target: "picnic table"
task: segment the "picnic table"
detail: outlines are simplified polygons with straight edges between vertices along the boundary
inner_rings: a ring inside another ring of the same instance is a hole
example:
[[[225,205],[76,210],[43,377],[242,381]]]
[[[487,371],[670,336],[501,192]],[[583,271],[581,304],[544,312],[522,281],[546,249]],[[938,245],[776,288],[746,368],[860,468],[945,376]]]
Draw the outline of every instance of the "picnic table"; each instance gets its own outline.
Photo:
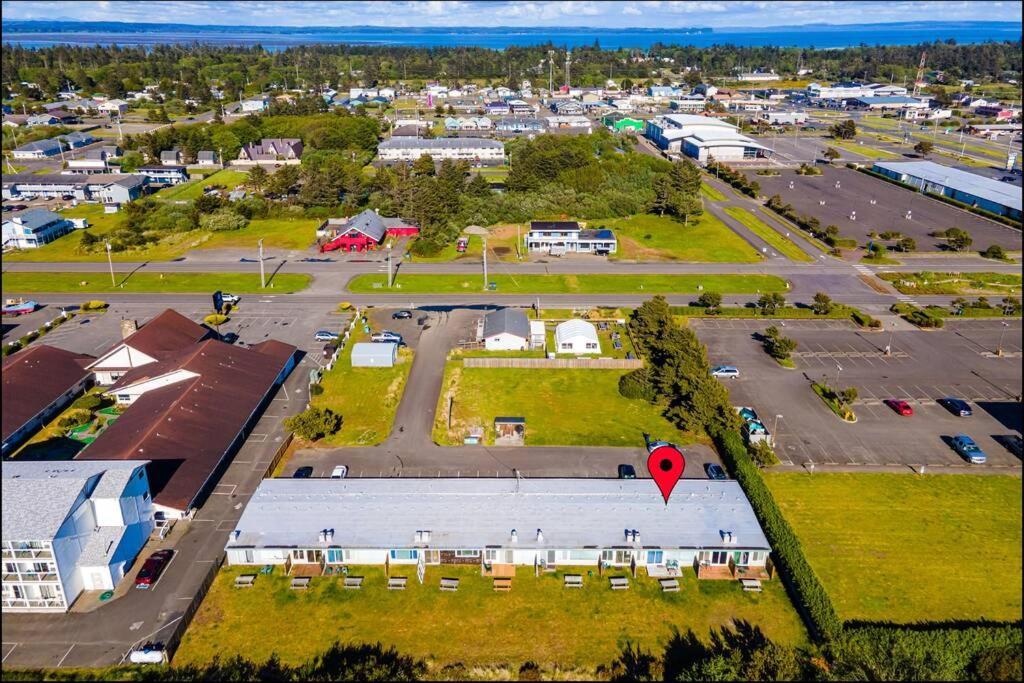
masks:
[[[762,588],[760,580],[756,579],[742,578],[739,580],[742,586],[744,591],[761,592]]]
[[[309,588],[310,581],[310,577],[292,577],[290,584],[290,589],[295,590],[305,590]]]
[[[612,590],[626,590],[630,588],[629,579],[626,577],[610,577],[610,585]]]
[[[405,590],[407,582],[407,577],[401,576],[403,577],[389,577],[388,582],[388,590]]]
[[[511,591],[512,585],[512,579],[508,577],[499,577],[493,579],[493,590],[497,592],[506,592]]]
[[[441,591],[446,591],[453,592],[458,590],[459,584],[459,578],[442,578],[440,582],[440,587]]]
[[[663,592],[679,592],[680,588],[679,583],[677,579],[660,579],[659,582],[661,586]]]
[[[256,574],[244,574],[237,577],[234,582],[234,588],[250,588],[253,586],[256,579]]]
[[[566,574],[564,577],[564,588],[583,588],[583,579],[582,575],[576,574]]]
[[[358,576],[348,576],[344,579],[343,586],[345,589],[360,590],[364,577]]]

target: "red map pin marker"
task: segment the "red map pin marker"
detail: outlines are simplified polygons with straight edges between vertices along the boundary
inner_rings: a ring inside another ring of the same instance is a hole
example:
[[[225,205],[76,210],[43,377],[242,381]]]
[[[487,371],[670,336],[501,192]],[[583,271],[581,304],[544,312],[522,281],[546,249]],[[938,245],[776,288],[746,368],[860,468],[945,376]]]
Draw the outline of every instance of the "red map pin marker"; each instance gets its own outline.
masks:
[[[651,451],[647,463],[648,469],[662,494],[666,504],[676,484],[681,477],[685,468],[685,459],[683,455],[674,445],[664,444],[656,447]]]

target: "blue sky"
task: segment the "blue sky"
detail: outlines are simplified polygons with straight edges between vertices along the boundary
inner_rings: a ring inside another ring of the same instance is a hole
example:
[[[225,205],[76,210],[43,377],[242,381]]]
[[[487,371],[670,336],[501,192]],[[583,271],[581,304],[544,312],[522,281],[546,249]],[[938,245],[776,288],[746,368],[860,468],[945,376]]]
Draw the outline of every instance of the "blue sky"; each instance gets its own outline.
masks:
[[[469,0],[315,2],[163,0],[134,1],[106,0],[55,3],[20,0],[2,1],[3,20],[52,19],[165,23],[315,26],[547,26],[633,27],[742,26],[747,27],[817,23],[871,23],[901,21],[956,20],[1022,21],[1021,3],[1013,2],[899,0],[880,2],[825,1],[795,1],[791,2],[702,0],[690,2],[674,1],[631,2],[619,1],[510,1],[480,2]]]

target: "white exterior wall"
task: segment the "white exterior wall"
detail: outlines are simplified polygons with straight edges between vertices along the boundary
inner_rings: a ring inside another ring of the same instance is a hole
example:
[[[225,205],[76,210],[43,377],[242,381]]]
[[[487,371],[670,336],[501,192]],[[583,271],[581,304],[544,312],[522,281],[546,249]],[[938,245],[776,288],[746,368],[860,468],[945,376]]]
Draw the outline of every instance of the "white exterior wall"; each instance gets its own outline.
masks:
[[[127,368],[135,368],[157,360],[126,345],[121,345],[119,348],[94,363],[90,368],[95,374],[96,383],[102,385],[111,385],[125,373]]]
[[[116,390],[116,398],[118,403],[125,404],[133,403],[138,397],[149,391],[157,389],[189,379],[199,376],[199,374],[185,370],[178,370],[178,371],[143,382],[138,383],[127,387],[123,387]]]
[[[556,340],[556,352],[561,353],[588,354],[599,354],[601,351],[599,342],[582,335],[573,335],[575,336]],[[596,344],[596,348],[587,348],[587,343]]]
[[[113,590],[117,583],[123,575],[115,580],[111,573],[111,567],[107,565],[92,565],[88,566],[81,566],[79,569],[82,579],[83,590]]]
[[[530,347],[527,339],[508,333],[502,333],[484,339],[485,350],[526,350]]]

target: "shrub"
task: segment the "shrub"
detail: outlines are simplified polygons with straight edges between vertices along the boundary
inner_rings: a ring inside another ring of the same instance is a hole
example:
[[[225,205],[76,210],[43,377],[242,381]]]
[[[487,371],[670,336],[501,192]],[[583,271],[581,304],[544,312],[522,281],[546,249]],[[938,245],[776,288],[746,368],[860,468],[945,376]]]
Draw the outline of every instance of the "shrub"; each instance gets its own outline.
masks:
[[[85,301],[81,306],[82,311],[96,311],[105,309],[109,306],[106,302],[97,300]]]
[[[328,409],[316,407],[312,407],[284,421],[284,428],[308,441],[314,441],[337,432],[342,426],[343,420],[341,416]]]
[[[91,420],[92,416],[91,412],[83,410],[75,410],[58,419],[57,425],[60,429],[67,430],[75,428],[86,424]]]
[[[204,323],[209,326],[216,328],[225,323],[229,320],[228,316],[214,313],[206,316],[204,319]]]
[[[71,407],[74,409],[86,410],[91,412],[99,409],[103,407],[106,401],[101,394],[87,394],[74,401]]]
[[[309,394],[312,396],[318,396],[324,394],[324,389],[322,385],[318,383],[310,385],[309,390]]]
[[[857,324],[862,327],[867,327],[875,329],[882,326],[881,322],[868,314],[863,312],[855,308],[851,310],[851,319]]]
[[[992,245],[980,253],[983,257],[998,260],[1006,260],[1007,258],[1005,250],[999,245]]]
[[[779,464],[779,460],[772,449],[767,442],[761,441],[751,445],[749,449],[749,453],[753,461],[761,468],[768,467]]]
[[[921,309],[916,309],[904,317],[911,323],[922,328],[942,328],[944,325],[944,320],[940,317],[934,316]]]
[[[650,372],[647,368],[639,368],[623,375],[619,381],[619,393],[623,396],[630,399],[640,399],[651,402],[655,401],[656,395],[656,390],[651,381]]]
[[[244,229],[249,221],[243,216],[229,209],[221,209],[209,214],[205,214],[200,217],[200,226],[204,229],[214,231],[230,231]]]

